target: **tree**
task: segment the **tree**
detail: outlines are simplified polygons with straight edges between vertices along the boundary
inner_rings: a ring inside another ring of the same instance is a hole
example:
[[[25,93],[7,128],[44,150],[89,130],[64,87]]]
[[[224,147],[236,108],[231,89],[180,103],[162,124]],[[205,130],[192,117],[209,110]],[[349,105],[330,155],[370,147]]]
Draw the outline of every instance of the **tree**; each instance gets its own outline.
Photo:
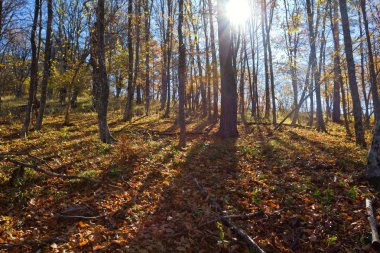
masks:
[[[47,9],[48,17],[46,31],[45,53],[44,66],[43,78],[41,84],[41,93],[40,106],[38,116],[35,127],[36,131],[37,130],[41,129],[44,113],[46,104],[48,80],[50,76],[51,60],[51,47],[52,43],[51,39],[52,35],[52,29],[53,11],[53,7],[52,0],[48,0],[47,3]]]
[[[133,0],[129,0],[128,7],[128,24],[127,33],[128,61],[128,78],[127,95],[127,99],[124,112],[123,119],[124,121],[128,121],[132,120],[133,108],[134,86],[133,77],[134,79],[133,70],[133,64],[134,60],[133,49],[132,27],[133,23],[132,21],[133,17]]]
[[[153,1],[147,0],[145,0],[144,13],[145,11],[145,114],[147,115],[149,114],[150,106],[150,50],[150,43],[151,33],[150,29],[151,23],[151,13]]]
[[[221,113],[220,120],[219,135],[226,138],[238,137],[237,122],[237,87],[234,68],[233,67],[232,33],[230,22],[226,14],[226,0],[218,0],[218,10],[217,15],[218,25],[219,47],[220,68],[221,78]]]
[[[105,28],[105,15],[104,0],[98,0],[97,4],[96,13],[96,21],[93,33],[91,33],[91,62],[93,70],[93,87],[94,103],[96,108],[98,121],[99,132],[100,140],[105,143],[110,144],[113,140],[110,133],[107,120],[108,101],[109,95],[109,86],[106,69],[105,60],[105,42],[104,38]]]
[[[213,120],[216,121],[218,117],[218,102],[219,98],[218,85],[218,81],[219,77],[218,72],[218,67],[216,51],[216,46],[214,26],[213,14],[212,1],[208,0],[209,15],[210,31],[210,39],[211,47],[212,63],[213,83]]]
[[[24,122],[22,127],[21,134],[25,136],[29,129],[33,108],[34,104],[36,104],[36,93],[38,82],[38,60],[37,56],[36,33],[39,14],[40,4],[40,0],[35,0],[34,15],[32,27],[31,32],[30,40],[32,52],[32,60],[30,70],[30,79],[29,92],[28,103],[26,107]]]
[[[320,80],[320,72],[318,68],[317,62],[316,49],[316,41],[317,25],[314,25],[314,18],[312,8],[311,0],[306,0],[307,16],[308,18],[309,36],[310,49],[311,53],[312,67],[313,71],[312,71],[315,83],[316,97],[317,106],[316,110],[317,122],[317,130],[320,131],[326,132],[326,130],[323,117],[321,97]],[[318,16],[317,20],[316,24],[318,24]],[[319,2],[318,7],[319,9]]]
[[[364,147],[366,146],[364,135],[364,132],[362,120],[362,111],[358,89],[357,84],[356,77],[355,64],[353,54],[352,43],[350,31],[350,26],[347,9],[347,4],[346,0],[339,0],[340,9],[341,15],[342,28],[343,28],[344,41],[346,57],[347,69],[348,67],[349,84],[352,98],[354,119],[355,121],[355,129],[356,143]]]
[[[378,91],[377,80],[377,76],[375,68],[373,53],[372,49],[371,36],[369,29],[367,16],[366,9],[366,1],[364,0],[360,0],[361,7],[363,16],[363,20],[366,34],[366,38],[368,51],[369,69],[371,87],[373,102],[375,119],[378,120],[380,119],[380,103]]]
[[[343,80],[341,71],[340,48],[339,27],[339,23],[338,2],[333,0],[330,4],[330,19],[334,45],[333,59],[334,61],[334,78],[333,95],[333,99],[332,122],[339,123],[340,121],[340,88],[343,84]]]
[[[178,68],[179,90],[179,112],[178,121],[180,126],[180,130],[179,147],[186,147],[186,136],[185,131],[186,133],[185,112],[185,100],[186,96],[185,92],[186,78],[186,47],[184,43],[183,34],[184,9],[184,0],[179,0],[179,15],[178,26],[179,48],[179,61]]]

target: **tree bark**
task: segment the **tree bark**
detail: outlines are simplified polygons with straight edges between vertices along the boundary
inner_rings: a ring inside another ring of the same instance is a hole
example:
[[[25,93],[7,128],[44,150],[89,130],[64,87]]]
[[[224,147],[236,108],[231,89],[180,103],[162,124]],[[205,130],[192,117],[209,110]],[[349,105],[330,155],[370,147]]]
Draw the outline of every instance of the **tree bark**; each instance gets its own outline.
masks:
[[[179,48],[179,61],[178,68],[179,90],[179,114],[178,121],[180,126],[180,130],[179,147],[186,147],[186,138],[185,107],[185,103],[186,93],[185,89],[186,83],[186,47],[184,43],[183,34],[184,9],[184,0],[179,0],[179,13],[178,26]]]
[[[26,107],[25,116],[23,125],[21,133],[24,137],[29,130],[29,128],[31,119],[31,115],[33,110],[33,105],[36,93],[37,86],[38,82],[38,60],[37,55],[36,34],[37,27],[39,12],[40,4],[40,0],[35,0],[34,16],[30,39],[32,52],[32,59],[30,71],[30,81],[29,92],[28,103]]]
[[[330,19],[333,37],[334,47],[333,57],[334,65],[334,76],[333,99],[332,121],[336,123],[340,123],[341,121],[340,117],[341,113],[340,104],[340,90],[343,83],[342,73],[341,69],[340,50],[339,26],[338,2],[329,0],[333,2],[330,5]]]
[[[132,31],[133,21],[132,23],[133,17],[133,0],[129,0],[128,7],[128,18],[127,37],[128,59],[128,76],[127,95],[127,99],[124,113],[123,118],[124,121],[128,121],[132,120],[133,112],[133,108],[134,86],[133,77],[134,79],[133,70],[134,70],[133,65],[134,60],[133,45]]]
[[[347,67],[348,68],[349,82],[351,92],[353,107],[353,111],[355,123],[354,122],[355,128],[356,143],[364,147],[366,146],[364,135],[364,130],[362,120],[362,111],[358,89],[357,84],[355,73],[356,73],[355,68],[355,64],[353,54],[352,43],[350,31],[350,26],[348,16],[347,8],[347,4],[346,0],[339,0],[341,16],[343,31],[345,48]]]
[[[219,113],[218,112],[218,103],[219,97],[218,84],[219,80],[218,71],[218,65],[217,60],[215,36],[214,25],[213,14],[212,1],[208,0],[209,15],[210,25],[210,37],[211,49],[212,57],[213,87],[213,120],[216,121],[218,117]]]
[[[99,132],[100,140],[105,143],[110,144],[113,140],[109,131],[107,120],[107,115],[109,92],[109,87],[107,75],[106,71],[105,58],[105,43],[104,38],[105,24],[104,15],[105,17],[104,4],[105,6],[104,0],[98,0],[97,5],[96,14],[97,20],[95,25],[94,34],[91,35],[91,48],[91,60],[93,71],[93,88],[94,100],[96,108],[98,121]]]
[[[42,123],[46,104],[48,80],[50,76],[51,60],[51,48],[52,42],[51,38],[52,32],[53,8],[52,0],[48,0],[47,3],[47,9],[48,17],[46,31],[45,55],[44,63],[44,67],[43,78],[41,84],[41,93],[40,106],[38,116],[35,127],[36,130],[40,130],[42,126]]]
[[[235,74],[233,67],[232,33],[230,23],[226,14],[226,0],[218,0],[218,25],[219,47],[220,68],[221,78],[221,115],[220,120],[219,135],[225,138],[232,138],[238,136],[237,125],[237,88]]]
[[[369,66],[370,78],[372,95],[374,110],[375,120],[379,120],[380,118],[380,103],[377,84],[377,73],[376,75],[374,60],[372,48],[371,37],[369,29],[367,16],[366,9],[366,1],[364,0],[360,0],[361,7],[363,16],[363,21],[365,29],[366,35],[368,54]]]

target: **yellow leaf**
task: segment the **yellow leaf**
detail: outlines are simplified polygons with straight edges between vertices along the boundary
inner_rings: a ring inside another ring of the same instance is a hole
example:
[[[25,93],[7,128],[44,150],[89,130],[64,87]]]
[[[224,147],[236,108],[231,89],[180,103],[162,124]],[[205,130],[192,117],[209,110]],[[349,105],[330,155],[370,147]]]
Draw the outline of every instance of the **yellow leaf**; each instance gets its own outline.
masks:
[[[82,247],[88,244],[90,242],[86,239],[82,239],[84,240],[80,241],[79,246]]]

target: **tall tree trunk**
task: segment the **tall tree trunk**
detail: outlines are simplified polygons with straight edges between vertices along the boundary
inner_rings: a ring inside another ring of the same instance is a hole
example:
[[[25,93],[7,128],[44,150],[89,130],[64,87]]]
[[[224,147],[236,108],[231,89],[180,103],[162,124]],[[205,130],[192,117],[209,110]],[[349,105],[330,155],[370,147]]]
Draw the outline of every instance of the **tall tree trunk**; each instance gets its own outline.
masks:
[[[192,23],[195,36],[195,40],[197,59],[198,70],[200,83],[201,104],[202,112],[202,116],[205,117],[207,116],[207,104],[206,89],[203,76],[202,64],[200,54],[201,56],[199,41],[198,35],[198,31],[195,25],[193,20],[192,19]]]
[[[210,55],[209,37],[208,28],[208,23],[206,15],[202,15],[203,19],[203,23],[205,38],[205,48],[206,68],[206,72],[207,92],[207,111],[208,119],[211,120],[212,118],[211,96],[211,74]],[[203,0],[203,10],[205,14],[206,12],[206,0]]]
[[[133,85],[136,89],[136,104],[140,105],[141,103],[142,105],[141,85],[139,82],[140,64],[140,45],[141,37],[140,39],[141,21],[141,1],[143,0],[138,0],[135,13],[136,17],[136,35],[135,54],[134,75],[133,81],[134,83]]]
[[[149,114],[150,106],[150,55],[149,50],[150,52],[150,36],[151,30],[150,32],[151,15],[152,5],[149,4],[151,0],[145,0],[145,114],[147,115]]]
[[[128,19],[127,36],[128,58],[128,76],[127,95],[127,99],[124,113],[123,118],[124,121],[129,121],[132,119],[133,113],[133,108],[134,86],[133,63],[134,65],[133,44],[132,32],[133,20],[133,0],[129,0],[128,7]]]
[[[238,136],[237,125],[237,88],[235,74],[233,67],[232,33],[230,23],[226,14],[226,0],[218,0],[218,25],[219,47],[220,68],[221,78],[221,115],[220,120],[219,135],[226,138],[236,137]]]
[[[243,122],[246,122],[245,113],[245,93],[244,95],[245,89],[244,85],[245,83],[245,73],[246,63],[245,59],[246,45],[246,41],[244,37],[243,44],[243,48],[241,51],[240,59],[241,63],[240,76],[239,86],[240,100],[240,112],[241,118]]]
[[[366,128],[367,127],[369,127],[370,123],[369,107],[369,103],[367,95],[365,77],[365,62],[363,41],[361,39],[359,47],[360,45],[361,65],[361,85],[363,96],[364,101],[365,105],[365,119],[364,119]],[[363,32],[361,17],[361,14],[359,10],[358,12],[359,27],[360,33],[360,38],[363,38],[364,35]]]
[[[167,36],[167,56],[166,75],[166,89],[167,93],[166,98],[166,107],[165,112],[163,116],[164,118],[168,118],[170,114],[171,98],[170,94],[171,94],[170,85],[172,80],[171,79],[171,65],[172,55],[173,35],[173,27],[174,23],[173,16],[173,5],[172,0],[168,0],[167,3],[168,11],[168,15]]]
[[[307,13],[308,17],[309,37],[310,46],[311,50],[312,64],[313,73],[315,85],[316,97],[316,108],[317,126],[317,130],[320,131],[326,132],[326,130],[323,117],[322,106],[321,96],[320,81],[320,72],[318,68],[317,62],[316,49],[316,33],[317,29],[314,28],[314,19],[313,15],[311,2],[310,0],[306,0]]]
[[[208,0],[209,15],[210,25],[210,41],[211,45],[212,61],[213,82],[213,120],[216,121],[218,117],[218,103],[219,97],[218,84],[219,80],[218,71],[218,67],[216,49],[215,35],[214,26],[213,14],[212,1]]]
[[[31,119],[31,115],[33,110],[33,105],[37,87],[38,81],[38,60],[37,56],[36,33],[39,13],[40,4],[40,0],[35,0],[34,16],[30,39],[32,52],[32,60],[30,70],[30,81],[29,92],[28,103],[26,107],[25,116],[23,126],[21,132],[22,135],[25,136],[29,129]]]
[[[371,37],[369,29],[367,16],[366,9],[366,1],[364,0],[360,0],[361,7],[363,16],[363,21],[366,33],[367,46],[368,52],[369,67],[370,77],[372,96],[374,109],[374,113],[376,121],[380,119],[380,103],[377,84],[377,73],[376,75],[374,60],[372,48]]]
[[[266,41],[268,53],[268,63],[270,78],[271,100],[272,98],[272,121],[273,125],[277,124],[276,110],[275,89],[275,82],[274,78],[272,52],[271,42],[271,38],[270,34],[273,16],[273,10],[274,6],[272,5],[269,19],[269,23],[268,25],[267,8],[265,7],[265,13],[264,11],[265,17],[266,37]],[[264,6],[267,6],[266,5],[266,0],[262,0],[264,1]]]
[[[348,16],[347,8],[347,4],[346,0],[339,0],[341,16],[343,31],[345,48],[347,67],[348,68],[349,82],[351,92],[353,107],[353,111],[355,123],[354,122],[355,128],[356,143],[364,147],[366,146],[364,135],[364,132],[362,120],[362,111],[358,89],[357,84],[355,73],[356,73],[355,68],[355,64],[353,54],[352,43],[350,31],[350,26]]]
[[[36,130],[40,130],[42,125],[43,118],[46,104],[48,80],[50,76],[51,60],[51,50],[52,40],[51,42],[52,29],[53,9],[52,0],[48,0],[47,3],[47,9],[48,17],[46,31],[45,55],[44,63],[44,67],[43,78],[41,84],[41,93],[40,106],[38,116],[35,127]]]
[[[179,15],[178,26],[179,48],[179,61],[178,68],[179,90],[179,114],[178,121],[180,126],[180,130],[179,147],[186,147],[186,136],[185,131],[186,133],[185,112],[185,103],[186,93],[185,89],[186,83],[186,47],[184,43],[183,35],[184,7],[183,9],[184,0],[179,0]]]
[[[262,25],[261,23],[262,29],[262,38],[263,44],[264,56],[265,86],[265,118],[269,120],[270,108],[270,91],[269,80],[268,59],[268,54],[267,39],[265,30],[266,16],[266,1],[262,0],[262,14],[261,12],[262,20]]]
[[[340,118],[341,113],[340,104],[340,94],[341,86],[343,85],[343,81],[341,68],[340,51],[339,25],[338,1],[329,0],[333,2],[330,5],[330,19],[333,36],[334,46],[333,61],[334,59],[334,77],[333,98],[333,102],[332,121],[336,123],[340,123],[341,119]]]
[[[105,143],[110,144],[113,140],[110,133],[107,121],[107,115],[109,92],[109,87],[107,75],[106,71],[105,58],[105,40],[104,36],[105,28],[105,22],[104,15],[105,17],[104,4],[105,6],[104,0],[98,0],[97,5],[96,14],[97,20],[95,26],[94,32],[91,36],[91,60],[93,71],[93,85],[94,103],[96,108],[98,121],[99,132],[100,140]]]

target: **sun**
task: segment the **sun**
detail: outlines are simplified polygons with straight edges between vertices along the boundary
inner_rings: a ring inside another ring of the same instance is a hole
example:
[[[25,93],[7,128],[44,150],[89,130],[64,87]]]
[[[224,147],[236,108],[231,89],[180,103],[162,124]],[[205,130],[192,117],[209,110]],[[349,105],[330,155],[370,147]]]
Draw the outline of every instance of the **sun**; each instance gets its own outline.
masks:
[[[227,15],[231,23],[232,23],[237,26],[242,25],[247,21],[250,15],[250,7],[248,1],[249,0],[229,0],[226,7]]]

